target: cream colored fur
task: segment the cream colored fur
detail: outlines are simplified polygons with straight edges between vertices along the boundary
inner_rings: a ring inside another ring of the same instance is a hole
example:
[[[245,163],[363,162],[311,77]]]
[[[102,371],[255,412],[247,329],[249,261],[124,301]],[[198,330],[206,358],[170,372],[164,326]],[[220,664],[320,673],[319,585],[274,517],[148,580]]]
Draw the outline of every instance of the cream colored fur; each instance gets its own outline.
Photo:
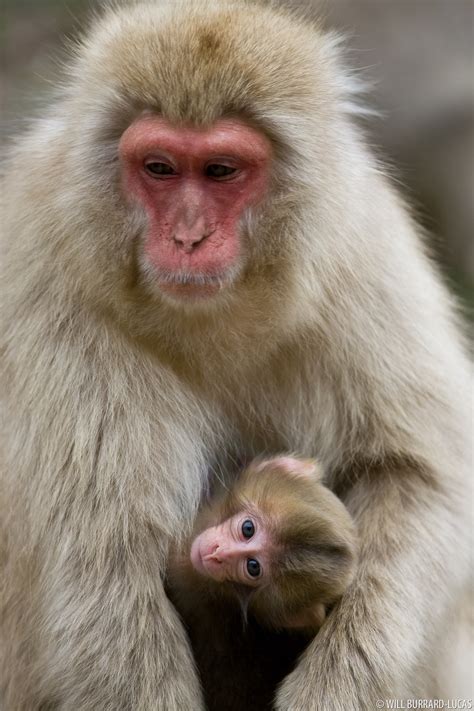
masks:
[[[433,668],[440,663],[447,669],[438,635],[464,596],[467,583],[470,443],[468,369],[451,300],[425,251],[411,216],[368,150],[351,114],[354,106],[353,84],[341,68],[337,39],[285,11],[246,1],[156,0],[109,11],[95,23],[78,48],[59,98],[13,147],[2,187],[2,326],[5,467],[2,481],[1,690],[4,711],[199,711],[200,692],[183,628],[163,592],[160,579],[170,541],[187,533],[212,471],[226,475],[233,458],[293,451],[323,461],[327,482],[343,499],[358,522],[363,556],[357,580],[330,616],[294,673],[284,682],[275,704],[280,711],[366,711],[380,698],[430,694]],[[126,203],[119,190],[118,140],[124,129],[144,110],[157,111],[173,122],[209,125],[223,114],[237,114],[267,132],[274,145],[271,198],[242,224],[243,258],[235,285],[208,307],[181,308],[161,298],[140,246],[145,217]]]

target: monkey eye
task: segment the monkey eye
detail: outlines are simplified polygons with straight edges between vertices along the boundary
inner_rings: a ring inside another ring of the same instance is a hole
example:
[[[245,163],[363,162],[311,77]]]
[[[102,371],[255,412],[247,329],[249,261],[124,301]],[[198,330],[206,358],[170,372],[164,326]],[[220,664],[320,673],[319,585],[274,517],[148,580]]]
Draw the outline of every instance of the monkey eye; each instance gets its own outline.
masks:
[[[246,519],[242,524],[241,530],[244,537],[244,538],[248,539],[252,538],[255,532],[255,528],[254,524],[251,519]]]
[[[169,164],[162,162],[155,161],[151,161],[145,164],[145,168],[148,173],[153,177],[164,177],[172,175],[176,175],[176,171]]]
[[[227,178],[236,173],[237,169],[233,167],[221,164],[209,164],[205,169],[205,173],[207,177],[217,180],[223,180]]]
[[[250,576],[254,578],[259,577],[261,573],[261,567],[259,563],[256,559],[250,558],[247,561],[246,565],[247,571]]]

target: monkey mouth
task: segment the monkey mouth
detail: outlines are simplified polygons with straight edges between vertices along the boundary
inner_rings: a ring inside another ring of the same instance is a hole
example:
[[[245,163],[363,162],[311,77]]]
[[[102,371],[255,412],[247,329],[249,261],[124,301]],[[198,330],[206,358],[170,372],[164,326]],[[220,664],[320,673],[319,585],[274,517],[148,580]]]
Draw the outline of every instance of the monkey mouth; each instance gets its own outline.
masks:
[[[232,268],[225,271],[214,274],[199,274],[187,272],[169,272],[160,270],[157,274],[157,279],[159,288],[165,295],[180,299],[204,299],[214,296],[232,284],[236,277],[239,270]]]
[[[190,560],[193,567],[197,572],[207,576],[207,571],[202,556],[200,548],[200,542],[196,539],[191,546],[190,556]]]
[[[202,550],[201,541],[196,540],[191,547],[190,558],[191,563],[196,572],[206,577],[210,577],[217,579],[223,575],[223,567],[214,557],[211,552],[205,550],[206,546]]]

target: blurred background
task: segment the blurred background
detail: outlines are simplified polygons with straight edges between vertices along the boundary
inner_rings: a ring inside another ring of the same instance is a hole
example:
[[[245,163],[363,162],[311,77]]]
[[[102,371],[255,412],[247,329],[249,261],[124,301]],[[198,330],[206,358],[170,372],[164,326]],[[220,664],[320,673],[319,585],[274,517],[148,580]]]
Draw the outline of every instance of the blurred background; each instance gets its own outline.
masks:
[[[429,231],[434,251],[452,288],[460,295],[471,315],[474,302],[474,68],[473,40],[474,4],[471,0],[279,0],[281,4],[302,7],[309,13],[322,17],[325,25],[343,31],[347,37],[349,63],[374,84],[367,101],[380,115],[363,121],[371,143],[391,167],[391,172],[416,209],[419,219]],[[59,62],[65,55],[65,37],[73,38],[101,2],[92,0],[2,0],[1,39],[1,131],[4,138],[14,134],[21,126],[24,119],[36,111],[54,87]]]

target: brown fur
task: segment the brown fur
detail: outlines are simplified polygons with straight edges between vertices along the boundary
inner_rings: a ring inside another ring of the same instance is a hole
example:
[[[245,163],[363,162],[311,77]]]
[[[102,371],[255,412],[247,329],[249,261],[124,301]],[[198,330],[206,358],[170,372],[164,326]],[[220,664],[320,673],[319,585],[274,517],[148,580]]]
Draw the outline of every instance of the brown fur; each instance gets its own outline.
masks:
[[[244,612],[249,611],[264,625],[277,628],[292,626],[292,619],[313,608],[317,614],[316,608],[334,603],[345,591],[353,578],[356,558],[356,541],[353,523],[346,509],[336,496],[320,482],[321,469],[312,462],[310,474],[295,475],[297,464],[293,459],[294,471],[288,472],[276,460],[268,459],[250,465],[239,474],[236,482],[229,490],[223,489],[213,496],[199,512],[191,534],[187,540],[173,551],[167,577],[175,598],[182,598],[181,610],[196,610],[204,598],[209,597],[218,602],[223,599],[244,603]],[[190,552],[193,541],[200,533],[244,512],[254,516],[269,536],[269,578],[263,585],[244,589],[245,585],[205,578],[195,571],[190,559]]]
[[[467,366],[450,300],[423,248],[411,217],[368,150],[352,119],[354,82],[341,69],[336,39],[288,13],[245,0],[148,1],[105,13],[79,47],[63,91],[50,110],[13,147],[2,188],[2,395],[5,401],[1,522],[5,563],[1,574],[2,702],[7,711],[33,711],[41,706],[62,711],[174,711],[200,708],[199,687],[184,629],[164,594],[158,571],[164,571],[170,541],[188,533],[211,469],[224,470],[232,459],[290,450],[318,457],[358,524],[362,556],[356,580],[335,608],[295,671],[283,683],[275,705],[284,711],[371,709],[377,698],[431,693],[429,668],[457,661],[437,639],[467,590],[470,441]],[[274,147],[271,198],[241,226],[246,268],[238,282],[207,308],[178,308],[162,299],[143,263],[140,238],[144,217],[125,203],[119,189],[117,146],[122,131],[147,107],[171,121],[208,125],[224,113],[238,114],[268,134]]]
[[[265,460],[250,465],[241,473],[233,486],[214,495],[199,513],[191,537],[173,554],[168,568],[167,585],[170,597],[180,613],[188,631],[209,711],[246,711],[253,708],[261,711],[271,708],[277,684],[294,668],[297,658],[323,623],[327,606],[334,603],[348,587],[355,572],[356,546],[353,524],[344,506],[320,481],[322,473],[315,463],[304,462],[310,473],[298,474],[296,461],[291,473],[278,464],[278,460]],[[270,578],[263,587],[255,589],[205,578],[194,570],[189,557],[193,539],[204,530],[242,512],[253,512],[270,533],[273,552]]]
[[[242,510],[246,501],[264,516],[272,532],[272,541],[276,548],[271,583],[255,591],[250,600],[249,609],[263,624],[279,627],[285,625],[284,621],[314,606],[316,612],[317,603],[330,604],[342,595],[353,577],[355,558],[355,538],[351,520],[345,508],[333,494],[317,480],[322,475],[316,464],[311,475],[296,476],[287,472],[279,465],[270,461],[259,464],[257,472],[252,464],[240,475],[235,485],[223,503],[224,519]]]

